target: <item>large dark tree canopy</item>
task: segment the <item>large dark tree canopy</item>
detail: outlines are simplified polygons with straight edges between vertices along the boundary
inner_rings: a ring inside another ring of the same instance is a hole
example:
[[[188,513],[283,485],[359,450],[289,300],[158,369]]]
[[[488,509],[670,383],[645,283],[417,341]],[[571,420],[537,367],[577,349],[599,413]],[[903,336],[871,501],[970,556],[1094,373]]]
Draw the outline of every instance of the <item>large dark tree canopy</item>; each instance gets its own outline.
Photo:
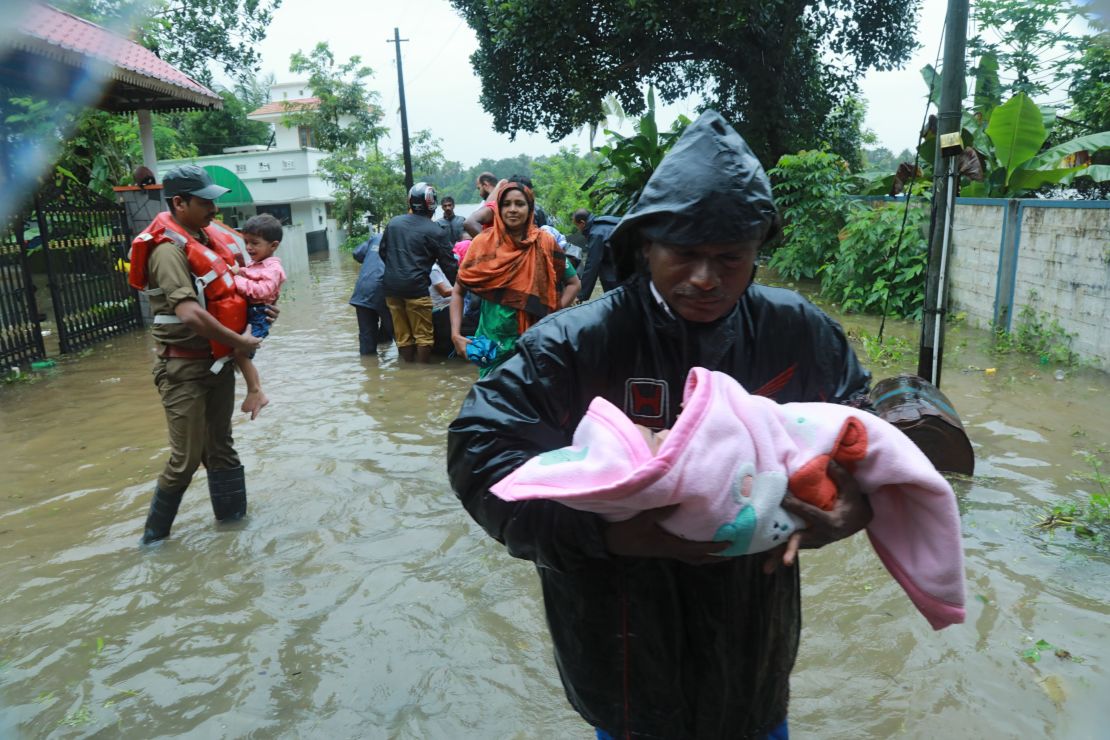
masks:
[[[644,112],[643,86],[650,83],[664,101],[672,102],[694,92],[704,95],[707,106],[718,109],[737,126],[766,164],[787,151],[819,145],[829,111],[855,89],[855,81],[868,69],[889,69],[902,64],[913,50],[919,0],[583,0],[555,3],[544,0],[451,0],[478,36],[480,47],[471,59],[483,82],[482,105],[493,117],[496,130],[506,133],[543,130],[555,140],[600,119],[604,96],[613,93],[631,116]]]

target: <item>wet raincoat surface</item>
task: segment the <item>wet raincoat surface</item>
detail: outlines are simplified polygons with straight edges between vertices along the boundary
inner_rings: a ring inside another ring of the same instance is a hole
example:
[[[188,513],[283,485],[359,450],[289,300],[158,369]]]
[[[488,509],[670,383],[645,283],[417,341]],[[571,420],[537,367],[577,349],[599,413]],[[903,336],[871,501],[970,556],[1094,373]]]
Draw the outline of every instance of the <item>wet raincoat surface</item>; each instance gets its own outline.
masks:
[[[593,398],[599,395],[623,410],[634,422],[660,430],[674,425],[687,373],[694,365],[725,372],[754,392],[782,401],[830,401],[865,406],[869,375],[858,363],[838,325],[794,291],[751,285],[728,316],[702,325],[676,318],[653,292],[644,274],[600,298],[545,318],[520,337],[517,354],[472,389],[448,434],[448,470],[453,488],[470,515],[512,555],[536,563],[558,667],[569,701],[587,722],[618,737],[713,738],[761,737],[786,718],[790,675],[797,651],[801,617],[798,567],[762,574],[763,556],[743,556],[700,567],[669,559],[612,557],[605,548],[603,518],[547,500],[504,502],[489,491],[491,486],[537,454],[567,446]],[[704,178],[700,187],[717,189],[715,207],[729,209],[730,199],[750,207],[750,182],[737,180],[735,192],[722,194],[722,180]],[[733,152],[746,167],[759,166],[745,146]],[[699,203],[698,193],[683,192],[682,202]],[[655,175],[675,164],[670,154]],[[713,139],[717,132],[703,128],[699,135]],[[702,157],[696,148],[685,156]]]

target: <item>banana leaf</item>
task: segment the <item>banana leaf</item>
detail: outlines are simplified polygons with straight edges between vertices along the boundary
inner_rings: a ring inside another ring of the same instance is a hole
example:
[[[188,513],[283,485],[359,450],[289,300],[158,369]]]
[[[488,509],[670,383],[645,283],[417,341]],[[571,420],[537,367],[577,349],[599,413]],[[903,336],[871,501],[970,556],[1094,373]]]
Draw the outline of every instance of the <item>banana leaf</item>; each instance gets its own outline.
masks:
[[[1110,130],[1079,137],[1051,148],[1037,155],[1025,165],[1025,169],[1044,169],[1057,167],[1063,158],[1070,154],[1085,150],[1092,154],[1104,150],[1110,149]]]
[[[1034,190],[1044,185],[1051,185],[1069,181],[1071,177],[1081,173],[1088,168],[1084,165],[1075,167],[1052,169],[1039,169],[1031,170],[1023,168],[1014,172],[1008,183],[1008,189],[1015,194],[1028,190]]]
[[[1110,181],[1110,165],[1090,165],[1081,171],[1074,174],[1061,181],[1066,184],[1071,184],[1076,178],[1087,177],[1091,178],[1094,182],[1099,183]]]
[[[999,164],[1006,170],[1005,184],[1009,186],[1009,181],[1015,170],[1025,164],[1037,154],[1046,137],[1040,108],[1024,93],[1019,93],[994,110],[987,128],[987,133],[994,145]]]

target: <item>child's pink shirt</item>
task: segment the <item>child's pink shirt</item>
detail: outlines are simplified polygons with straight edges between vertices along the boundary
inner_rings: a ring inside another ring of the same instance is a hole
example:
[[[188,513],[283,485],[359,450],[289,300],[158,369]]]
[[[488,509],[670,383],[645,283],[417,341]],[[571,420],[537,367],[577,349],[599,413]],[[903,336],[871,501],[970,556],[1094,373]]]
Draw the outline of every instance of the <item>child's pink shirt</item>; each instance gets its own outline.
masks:
[[[252,303],[259,304],[272,304],[278,300],[281,286],[287,278],[279,259],[274,255],[261,261],[242,267],[234,278],[235,286],[238,293]]]

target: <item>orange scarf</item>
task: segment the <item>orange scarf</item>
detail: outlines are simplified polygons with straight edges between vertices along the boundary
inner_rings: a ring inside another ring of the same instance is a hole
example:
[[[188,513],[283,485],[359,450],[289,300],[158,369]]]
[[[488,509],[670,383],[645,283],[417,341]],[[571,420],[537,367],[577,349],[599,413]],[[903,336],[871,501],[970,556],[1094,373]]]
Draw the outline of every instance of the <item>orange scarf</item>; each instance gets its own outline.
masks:
[[[551,235],[537,228],[533,222],[534,198],[530,189],[515,183],[507,183],[497,197],[512,189],[523,191],[529,207],[525,237],[518,243],[508,232],[498,208],[494,209],[493,227],[473,238],[458,272],[458,281],[481,298],[517,310],[518,328],[521,334],[538,320],[558,309],[559,294],[557,285],[562,280],[565,267],[565,256]]]

